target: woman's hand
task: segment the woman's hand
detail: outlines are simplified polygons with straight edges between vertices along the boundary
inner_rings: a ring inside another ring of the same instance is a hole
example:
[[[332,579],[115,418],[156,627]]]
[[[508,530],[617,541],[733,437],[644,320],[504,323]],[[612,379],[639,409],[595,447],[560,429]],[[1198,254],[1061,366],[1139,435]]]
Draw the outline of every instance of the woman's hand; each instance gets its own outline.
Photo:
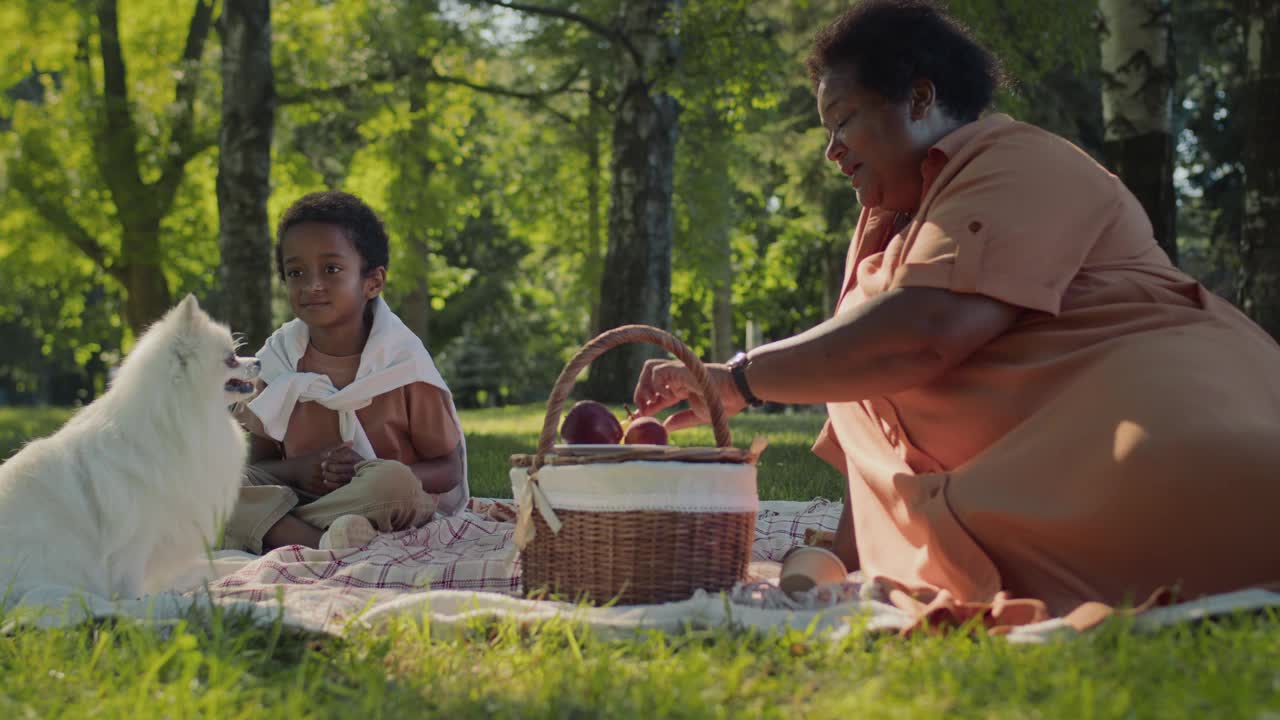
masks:
[[[661,410],[687,400],[690,408],[674,413],[663,423],[669,432],[711,421],[707,406],[689,370],[680,362],[671,360],[649,360],[645,364],[634,392],[633,398],[640,415],[651,416]],[[711,386],[715,389],[728,416],[735,415],[746,407],[746,402],[739,392],[727,366],[723,364],[706,364]]]

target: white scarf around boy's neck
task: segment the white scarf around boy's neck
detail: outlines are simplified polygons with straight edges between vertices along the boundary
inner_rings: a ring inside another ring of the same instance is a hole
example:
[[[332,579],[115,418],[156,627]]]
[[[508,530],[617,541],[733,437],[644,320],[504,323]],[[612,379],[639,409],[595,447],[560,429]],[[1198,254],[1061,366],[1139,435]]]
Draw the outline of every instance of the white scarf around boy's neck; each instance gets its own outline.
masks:
[[[463,477],[458,487],[440,497],[440,511],[451,514],[463,508],[469,497],[466,469],[465,441],[450,391],[420,339],[408,329],[379,295],[372,300],[375,306],[371,330],[362,353],[355,379],[339,391],[327,375],[297,371],[298,363],[308,348],[310,330],[300,318],[287,322],[269,337],[257,356],[261,363],[260,379],[267,385],[247,406],[260,419],[268,435],[278,441],[282,441],[297,402],[316,402],[338,413],[340,437],[363,457],[371,459],[377,457],[355,411],[370,405],[373,398],[396,388],[420,381],[435,386],[445,393],[451,415],[457,427],[463,458]]]

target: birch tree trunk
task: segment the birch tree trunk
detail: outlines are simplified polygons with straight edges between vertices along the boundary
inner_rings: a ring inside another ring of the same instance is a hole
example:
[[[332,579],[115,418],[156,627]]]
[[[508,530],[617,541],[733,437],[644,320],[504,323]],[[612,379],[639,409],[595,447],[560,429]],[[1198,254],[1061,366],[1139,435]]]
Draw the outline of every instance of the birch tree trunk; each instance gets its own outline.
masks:
[[[271,280],[274,273],[271,233],[267,204],[270,191],[271,150],[276,99],[271,54],[272,41],[269,0],[225,0],[218,27],[222,42],[222,121],[219,139],[219,163],[216,187],[219,213],[219,241],[221,257],[222,316],[234,331],[243,335],[250,352],[260,347],[273,330]]]
[[[1102,18],[1101,63],[1103,80],[1104,152],[1111,167],[1137,197],[1150,217],[1156,240],[1174,263],[1178,261],[1175,228],[1176,206],[1173,185],[1172,97],[1173,73],[1171,47],[1171,0],[1098,0]]]
[[[662,20],[671,0],[649,0],[626,3],[621,31],[637,52],[626,57],[613,132],[612,180],[608,224],[609,236],[601,290],[599,331],[635,322],[668,329],[670,322],[670,293],[673,222],[672,194],[678,108],[674,98],[653,88],[654,77],[674,63],[675,40],[661,34]],[[588,396],[603,401],[627,401],[645,359],[657,355],[656,349],[633,344],[610,351],[593,363],[585,390]]]
[[[1245,142],[1245,211],[1243,227],[1242,278],[1239,302],[1245,312],[1275,337],[1280,339],[1280,133],[1280,4],[1273,0],[1249,0],[1246,100],[1249,111]]]

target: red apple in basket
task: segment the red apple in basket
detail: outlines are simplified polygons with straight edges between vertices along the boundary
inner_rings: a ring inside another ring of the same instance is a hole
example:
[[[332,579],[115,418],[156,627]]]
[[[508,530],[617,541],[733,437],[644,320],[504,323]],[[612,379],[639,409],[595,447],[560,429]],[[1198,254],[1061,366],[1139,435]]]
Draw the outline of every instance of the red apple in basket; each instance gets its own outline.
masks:
[[[662,422],[652,417],[638,417],[632,420],[625,434],[624,443],[629,444],[668,445],[668,433]]]
[[[575,404],[566,416],[560,428],[561,437],[566,444],[618,444],[623,436],[621,424],[607,407],[595,401],[585,400]]]

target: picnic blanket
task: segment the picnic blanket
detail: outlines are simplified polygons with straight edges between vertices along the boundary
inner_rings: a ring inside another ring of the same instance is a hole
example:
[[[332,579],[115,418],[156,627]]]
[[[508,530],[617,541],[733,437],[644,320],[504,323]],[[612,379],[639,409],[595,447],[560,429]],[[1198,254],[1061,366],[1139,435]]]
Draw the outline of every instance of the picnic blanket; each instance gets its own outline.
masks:
[[[514,508],[510,501],[474,498],[466,512],[433,521],[422,528],[381,535],[367,548],[328,551],[289,546],[258,557],[221,557],[220,577],[207,587],[214,600],[281,609],[286,622],[314,629],[338,633],[357,614],[366,623],[387,615],[430,610],[434,615],[447,606],[453,612],[468,604],[470,612],[485,606],[510,611],[531,602],[535,608],[559,612],[563,603],[520,600],[519,563],[514,550]],[[776,578],[781,558],[789,549],[802,543],[806,530],[835,531],[842,505],[818,499],[808,502],[763,502],[758,513],[751,568],[751,581],[739,589],[746,607],[751,590],[744,590]],[[689,616],[688,608],[666,608],[671,616]],[[706,603],[723,601],[703,594]]]
[[[473,498],[466,511],[409,531],[381,535],[367,548],[330,551],[289,546],[258,557],[233,551],[220,553],[192,572],[189,590],[118,602],[79,599],[62,607],[75,611],[64,615],[42,613],[31,618],[36,625],[57,625],[83,618],[83,614],[136,616],[158,621],[180,617],[194,607],[218,606],[243,612],[263,623],[277,622],[318,632],[345,634],[353,628],[378,628],[396,617],[431,623],[433,632],[460,630],[479,616],[528,622],[566,616],[603,632],[623,634],[652,629],[676,632],[687,627],[807,628],[836,638],[856,628],[872,632],[898,632],[912,627],[918,619],[889,602],[878,586],[853,573],[846,582],[791,598],[776,587],[781,556],[804,541],[806,531],[835,531],[842,505],[819,498],[808,502],[761,502],[748,580],[724,595],[700,592],[685,601],[656,605],[595,608],[519,597],[519,564],[512,547],[512,501]],[[1134,618],[1135,628],[1149,629],[1215,615],[1280,605],[1280,593],[1250,590],[1149,610]],[[1068,620],[1056,619],[1011,629],[1006,636],[1014,642],[1037,642],[1078,630]]]

